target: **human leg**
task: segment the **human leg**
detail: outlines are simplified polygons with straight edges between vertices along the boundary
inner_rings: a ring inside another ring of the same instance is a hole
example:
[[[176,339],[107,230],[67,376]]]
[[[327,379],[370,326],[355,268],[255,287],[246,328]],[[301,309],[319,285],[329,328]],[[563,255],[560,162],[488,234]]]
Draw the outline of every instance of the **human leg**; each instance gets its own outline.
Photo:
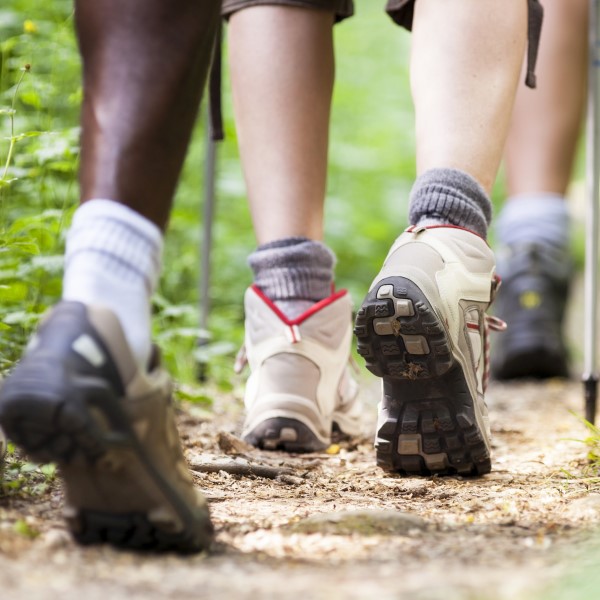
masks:
[[[446,473],[483,474],[491,469],[488,418],[483,396],[487,373],[487,319],[485,313],[495,291],[494,258],[485,241],[491,208],[488,196],[500,160],[525,46],[527,5],[524,1],[468,0],[447,3],[442,0],[418,0],[415,4],[411,77],[416,116],[418,177],[412,192],[410,219],[413,226],[396,241],[357,316],[358,352],[364,355],[370,370],[383,378],[383,397],[380,409],[376,442],[378,464],[387,469],[412,473]]]
[[[571,271],[569,219],[565,196],[570,179],[584,110],[587,55],[587,0],[547,2],[543,37],[538,61],[539,85],[535,92],[522,88],[518,92],[506,146],[505,162],[508,197],[496,223],[498,243],[498,272],[503,281],[495,309],[499,316],[509,321],[509,330],[497,340],[492,362],[494,376],[501,379],[522,376],[564,376],[568,373],[567,356],[562,329]]]
[[[411,86],[415,104],[418,175],[434,168],[455,168],[468,173],[489,192],[495,178],[502,154],[525,48],[526,2],[519,0],[500,2],[496,0],[462,0],[450,4],[440,0],[418,0],[415,5],[411,65]]]
[[[11,438],[37,459],[57,461],[66,484],[67,518],[75,538],[84,543],[107,541],[125,547],[195,551],[209,547],[212,531],[206,501],[197,495],[183,456],[174,421],[170,381],[161,366],[157,351],[152,352],[145,363],[132,351],[126,319],[113,304],[128,300],[120,295],[124,288],[149,315],[149,297],[159,264],[162,234],[210,59],[221,2],[177,0],[168,4],[155,0],[136,0],[123,4],[112,0],[76,1],[76,19],[84,70],[84,100],[82,114],[81,205],[68,243],[64,298],[44,320],[22,360],[3,386],[0,396],[0,421]],[[98,298],[88,290],[108,286],[108,293]],[[73,270],[84,280],[74,281]]]
[[[346,408],[335,416],[348,434],[356,430],[357,415],[349,417],[357,391],[346,370],[350,347],[350,303],[346,295],[332,295],[334,255],[322,242],[329,120],[334,72],[332,29],[336,16],[344,16],[347,2],[316,2],[310,7],[261,5],[235,11],[230,18],[229,41],[235,115],[247,191],[259,247],[248,259],[255,275],[254,287],[246,294],[246,348],[252,373],[246,389],[247,419],[243,435],[255,445],[296,451],[321,449],[330,443],[333,415],[343,404]],[[327,322],[341,322],[346,324],[327,339],[319,332]],[[258,325],[265,322],[271,323],[268,332]]]
[[[240,151],[255,231],[259,245],[290,237],[302,237],[321,241],[323,234],[323,206],[325,194],[329,121],[334,72],[332,29],[335,14],[328,10],[265,5],[238,11],[231,16],[229,26],[230,59],[235,113]]]
[[[162,249],[162,233],[167,221],[172,198],[196,113],[213,43],[213,34],[218,18],[217,2],[206,5],[181,0],[176,7],[156,4],[147,11],[140,2],[127,5],[132,15],[144,14],[136,20],[135,34],[130,20],[114,18],[122,9],[118,3],[106,0],[100,3],[78,3],[76,13],[83,67],[82,144],[80,176],[82,206],[75,216],[67,244],[65,279],[63,289],[65,299],[105,305],[116,313],[125,328],[129,342],[141,366],[145,366],[151,352],[149,299],[159,274]],[[99,198],[112,203],[88,202]],[[113,206],[115,201],[125,206]]]

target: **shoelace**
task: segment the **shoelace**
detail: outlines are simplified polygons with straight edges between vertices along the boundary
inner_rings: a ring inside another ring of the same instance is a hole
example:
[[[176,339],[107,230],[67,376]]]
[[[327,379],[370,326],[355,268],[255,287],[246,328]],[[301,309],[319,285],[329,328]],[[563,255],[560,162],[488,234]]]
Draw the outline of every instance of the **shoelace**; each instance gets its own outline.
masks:
[[[484,350],[485,354],[484,359],[484,369],[482,386],[484,394],[489,384],[490,374],[490,344],[489,340],[491,331],[501,332],[507,330],[507,323],[501,319],[492,315],[485,314],[485,322],[484,333],[485,338],[484,343]],[[500,277],[498,275],[494,275],[494,279],[492,281],[492,285],[490,305],[492,304],[497,294],[502,282]]]

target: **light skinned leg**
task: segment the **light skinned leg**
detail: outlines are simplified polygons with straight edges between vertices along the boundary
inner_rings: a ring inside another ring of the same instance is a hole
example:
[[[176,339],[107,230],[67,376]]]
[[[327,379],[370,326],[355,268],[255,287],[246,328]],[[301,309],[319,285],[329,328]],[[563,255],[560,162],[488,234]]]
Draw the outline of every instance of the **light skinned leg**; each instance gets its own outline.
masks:
[[[358,312],[356,321],[357,349],[373,373],[383,378],[375,443],[378,464],[387,470],[411,474],[444,474],[483,475],[491,470],[489,421],[483,395],[486,386],[485,319],[494,278],[494,256],[484,239],[492,213],[488,196],[499,165],[525,48],[527,16],[526,0],[416,0],[413,27],[411,82],[416,114],[417,178],[411,192],[409,219],[411,224],[424,226],[404,233],[396,240]]]
[[[323,209],[326,185],[329,119],[334,76],[334,64],[332,30],[335,16],[329,11],[277,6],[256,6],[232,14],[229,27],[229,51],[233,91],[233,98],[239,145],[256,237],[259,245],[283,238],[298,237],[321,240],[323,236]]]
[[[502,155],[526,44],[527,4],[525,0],[418,0],[415,5],[411,62],[411,85],[416,114],[417,174],[436,168],[453,168],[466,172],[479,182],[488,193],[492,187]]]
[[[533,91],[522,85],[518,91],[506,146],[505,160],[508,195],[549,193],[564,196],[570,180],[584,109],[587,69],[587,26],[588,0],[550,0],[544,3],[545,15],[537,67],[538,75],[538,87]]]
[[[334,297],[331,293],[334,258],[330,250],[320,242],[323,236],[323,208],[326,185],[328,132],[334,73],[332,31],[334,16],[331,11],[275,6],[259,6],[241,10],[230,17],[229,45],[234,104],[239,143],[250,206],[259,248],[248,257],[260,295],[252,288],[246,294],[246,349],[252,374],[245,395],[246,415],[243,436],[249,443],[262,448],[298,452],[322,450],[330,444],[333,420],[346,435],[353,435],[360,431],[360,409],[356,400],[357,389],[346,368],[350,347],[351,316],[350,301],[344,292]],[[288,318],[297,319],[298,345],[281,336],[281,320],[273,327],[275,316],[262,294]],[[336,337],[331,337],[326,351],[317,333],[326,323],[337,322]],[[302,317],[316,302],[327,297],[331,300],[320,307],[306,321]],[[256,332],[260,332],[260,360],[255,347]],[[264,335],[271,327],[267,345]]]
[[[508,198],[496,222],[497,241],[500,249],[497,269],[504,282],[497,299],[496,314],[510,323],[508,331],[497,339],[492,365],[494,376],[500,380],[521,377],[552,377],[568,375],[568,356],[562,330],[572,268],[569,214],[565,196],[571,176],[584,109],[587,69],[587,0],[549,0],[544,2],[545,16],[538,60],[538,88],[532,91],[523,87],[518,92],[506,147],[505,164]]]

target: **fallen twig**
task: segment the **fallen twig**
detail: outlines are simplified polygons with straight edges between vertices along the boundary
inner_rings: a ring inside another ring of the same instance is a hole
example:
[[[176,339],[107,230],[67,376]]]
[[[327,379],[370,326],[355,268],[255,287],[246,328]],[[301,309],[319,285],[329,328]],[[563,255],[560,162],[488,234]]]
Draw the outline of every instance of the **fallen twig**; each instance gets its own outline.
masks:
[[[199,455],[190,458],[190,465],[191,469],[198,472],[213,473],[217,473],[223,471],[232,475],[245,476],[253,476],[271,479],[276,479],[283,476],[292,476],[296,475],[296,471],[290,469],[270,466],[254,463],[239,457],[233,459],[223,458],[216,458],[203,455]]]

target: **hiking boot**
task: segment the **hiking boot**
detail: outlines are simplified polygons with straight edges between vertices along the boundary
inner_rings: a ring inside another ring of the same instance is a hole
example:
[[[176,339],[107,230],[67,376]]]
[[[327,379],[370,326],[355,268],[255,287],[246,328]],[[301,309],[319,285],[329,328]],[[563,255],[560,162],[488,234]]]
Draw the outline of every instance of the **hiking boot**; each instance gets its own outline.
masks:
[[[411,474],[448,474],[481,475],[491,470],[489,423],[484,393],[487,377],[487,338],[490,319],[485,313],[491,301],[496,285],[493,254],[485,241],[471,231],[449,226],[411,227],[397,239],[357,314],[355,330],[358,340],[358,353],[365,357],[368,370],[383,378],[383,396],[380,404],[375,444],[378,465],[387,470]],[[500,323],[491,321],[493,328],[500,328]]]
[[[492,376],[500,380],[528,377],[537,378],[568,377],[568,356],[562,331],[572,268],[570,257],[567,252],[548,245],[526,244],[506,248],[498,254],[498,272],[502,279],[502,284],[495,306],[495,314],[508,323],[507,332],[495,341],[492,356]]]
[[[57,463],[65,483],[66,501],[65,515],[75,539],[84,544],[106,542],[127,548],[189,552],[206,549],[212,540],[212,530],[207,503],[196,491],[184,459],[174,419],[170,380],[159,364],[157,352],[147,374],[138,368],[130,351],[119,323],[113,313],[103,308],[63,301],[53,309],[29,344],[23,359],[6,381],[0,393],[0,421],[8,436],[36,460]]]
[[[243,433],[244,439],[255,446],[270,450],[284,450],[290,452],[314,452],[323,450],[331,444],[333,430],[349,437],[360,433],[360,407],[357,399],[358,387],[348,370],[351,341],[351,301],[346,291],[341,291],[319,302],[295,319],[289,320],[256,286],[251,286],[245,294],[245,350],[251,373],[246,386],[245,403],[247,412]]]

